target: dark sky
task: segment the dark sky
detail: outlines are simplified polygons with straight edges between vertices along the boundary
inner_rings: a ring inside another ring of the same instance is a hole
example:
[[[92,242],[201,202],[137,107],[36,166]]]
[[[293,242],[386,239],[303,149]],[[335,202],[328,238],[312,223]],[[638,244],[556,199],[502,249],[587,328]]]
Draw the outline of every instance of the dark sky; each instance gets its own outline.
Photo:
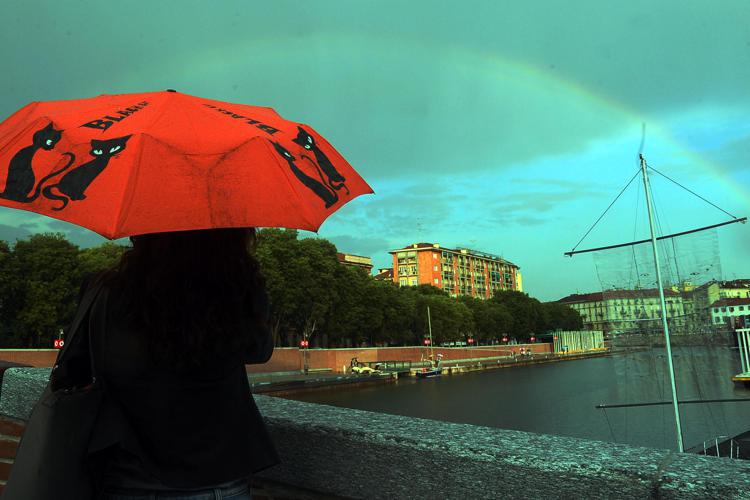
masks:
[[[348,252],[372,256],[377,266],[389,265],[388,250],[419,241],[468,246],[503,256],[521,267],[527,292],[546,301],[599,287],[591,258],[563,258],[634,174],[642,123],[646,123],[645,153],[650,164],[737,216],[749,215],[750,200],[750,2],[634,1],[522,2],[342,1],[200,2],[6,2],[0,5],[0,51],[4,65],[0,103],[0,120],[31,101],[65,99],[170,88],[225,101],[272,106],[286,118],[311,124],[325,136],[369,182],[377,194],[355,200],[329,219],[318,233]],[[667,182],[654,182],[665,230],[677,231],[727,220],[727,216]],[[645,235],[642,205],[638,216],[636,186],[624,195],[581,246],[617,243]],[[99,244],[101,236],[32,214],[1,209],[0,237],[10,240],[40,231],[62,231],[80,245]],[[719,232],[724,277],[750,277],[748,226],[733,225]]]

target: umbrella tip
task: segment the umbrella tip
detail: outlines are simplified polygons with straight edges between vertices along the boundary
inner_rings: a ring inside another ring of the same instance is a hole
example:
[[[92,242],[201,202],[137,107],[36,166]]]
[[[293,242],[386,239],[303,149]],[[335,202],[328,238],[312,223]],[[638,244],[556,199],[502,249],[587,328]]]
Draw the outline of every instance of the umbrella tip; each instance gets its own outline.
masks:
[[[174,89],[166,89],[167,92],[178,92]]]

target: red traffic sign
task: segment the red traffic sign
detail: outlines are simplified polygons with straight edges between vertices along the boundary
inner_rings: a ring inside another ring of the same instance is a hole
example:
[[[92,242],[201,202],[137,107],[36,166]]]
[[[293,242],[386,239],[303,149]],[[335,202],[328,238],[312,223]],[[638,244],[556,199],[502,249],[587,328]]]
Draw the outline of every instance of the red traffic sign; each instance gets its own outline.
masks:
[[[469,343],[467,344],[472,344],[474,343],[474,339],[472,338],[468,338],[467,342]]]
[[[536,338],[537,337],[531,336],[530,339],[531,342],[535,342]]]
[[[61,349],[64,345],[64,340],[62,339],[55,339],[54,342],[54,348],[59,349]]]
[[[424,341],[424,345],[430,345],[430,339],[425,338]]]
[[[509,340],[507,336],[503,336],[505,337],[502,337],[502,341],[504,342],[508,342],[508,340]]]
[[[309,341],[307,340],[301,340],[300,342],[300,346],[301,348],[305,348],[309,347]]]

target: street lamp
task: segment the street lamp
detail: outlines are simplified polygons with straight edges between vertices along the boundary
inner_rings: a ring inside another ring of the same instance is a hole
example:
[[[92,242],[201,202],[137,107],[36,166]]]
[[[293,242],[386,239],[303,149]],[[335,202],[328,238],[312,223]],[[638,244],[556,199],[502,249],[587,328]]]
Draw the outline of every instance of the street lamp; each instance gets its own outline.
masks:
[[[305,375],[308,375],[309,367],[307,354],[307,350],[309,346],[309,341],[304,337],[300,342],[300,349],[302,349],[303,361],[303,370]]]

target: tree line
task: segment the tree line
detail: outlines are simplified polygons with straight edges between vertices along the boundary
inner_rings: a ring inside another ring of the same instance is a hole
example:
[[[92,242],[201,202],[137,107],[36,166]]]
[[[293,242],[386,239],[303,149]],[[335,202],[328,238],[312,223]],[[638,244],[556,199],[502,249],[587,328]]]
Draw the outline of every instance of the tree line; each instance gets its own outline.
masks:
[[[466,297],[453,298],[433,286],[401,287],[391,282],[376,281],[363,269],[342,265],[337,261],[335,245],[325,239],[301,238],[296,230],[264,229],[259,232],[255,253],[265,277],[271,304],[272,326],[277,346],[296,346],[303,337],[309,338],[311,347],[336,347],[390,345],[421,345],[428,334],[428,306],[434,344],[472,339],[479,344],[498,342],[504,337],[524,342],[532,335],[558,329],[569,330],[581,329],[582,321],[577,312],[558,303],[543,303],[521,292],[503,291],[488,300]],[[80,286],[85,277],[115,264],[128,247],[108,242],[96,247],[80,249],[59,233],[43,233],[15,243],[0,242],[0,347],[50,348],[61,330],[67,328],[75,312]]]

